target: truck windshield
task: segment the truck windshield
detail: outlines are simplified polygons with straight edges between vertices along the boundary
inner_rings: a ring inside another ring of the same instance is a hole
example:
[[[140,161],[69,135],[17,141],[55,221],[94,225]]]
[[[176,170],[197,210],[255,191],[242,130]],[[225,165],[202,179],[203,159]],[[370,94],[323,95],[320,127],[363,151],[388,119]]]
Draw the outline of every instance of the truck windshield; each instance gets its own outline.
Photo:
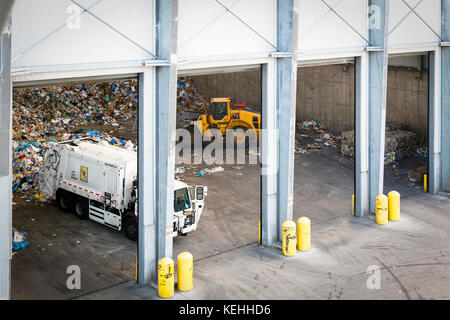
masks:
[[[216,120],[222,120],[227,114],[227,102],[211,102],[209,106],[209,112],[215,121]]]
[[[175,212],[184,211],[182,210],[188,209],[191,207],[190,202],[189,193],[187,188],[182,188],[184,189],[179,189],[175,191],[174,196],[174,208]]]

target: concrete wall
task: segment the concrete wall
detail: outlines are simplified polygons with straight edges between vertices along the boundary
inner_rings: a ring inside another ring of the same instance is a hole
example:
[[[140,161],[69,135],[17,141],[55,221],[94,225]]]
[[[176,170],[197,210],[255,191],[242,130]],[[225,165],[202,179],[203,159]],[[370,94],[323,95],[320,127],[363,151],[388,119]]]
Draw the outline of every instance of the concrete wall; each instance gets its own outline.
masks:
[[[316,120],[324,126],[330,131],[336,133],[347,130],[353,129],[354,125],[354,66],[351,64],[342,64],[338,65],[331,65],[308,67],[303,67],[298,69],[297,106],[297,120]]]
[[[298,69],[297,104],[297,120],[314,120],[318,121],[333,133],[339,133],[343,131],[353,129],[354,125],[354,64],[336,64],[330,65],[302,67]],[[399,58],[389,59],[396,66],[390,66],[388,76],[388,90],[387,121],[413,130],[423,137],[427,137],[428,87],[428,71],[422,72],[413,67],[420,64],[416,56],[413,60],[409,57],[407,67],[399,67]],[[256,110],[261,110],[260,77],[260,70],[197,76],[192,77],[193,82],[200,94],[209,98],[214,97],[231,96],[236,103],[245,103]]]
[[[245,103],[252,108],[259,111],[261,110],[261,74],[260,70],[254,70],[252,71],[247,71],[228,73],[224,73],[209,75],[193,76],[192,79],[194,85],[198,90],[200,94],[208,98],[219,97],[225,97],[230,96],[236,104]]]

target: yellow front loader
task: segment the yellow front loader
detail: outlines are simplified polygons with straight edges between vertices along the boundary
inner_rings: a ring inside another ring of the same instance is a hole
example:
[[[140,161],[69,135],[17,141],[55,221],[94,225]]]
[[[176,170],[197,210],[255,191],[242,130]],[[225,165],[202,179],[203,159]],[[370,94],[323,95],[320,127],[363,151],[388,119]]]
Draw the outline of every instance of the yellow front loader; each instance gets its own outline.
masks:
[[[203,136],[211,136],[211,131],[208,129],[215,129],[219,130],[225,139],[228,130],[234,130],[236,134],[234,136],[235,143],[240,144],[244,143],[248,144],[248,137],[255,133],[257,140],[259,137],[261,126],[261,114],[258,112],[249,108],[244,104],[232,104],[232,99],[228,97],[226,98],[212,98],[209,106],[208,113],[200,116],[194,124],[202,135]]]

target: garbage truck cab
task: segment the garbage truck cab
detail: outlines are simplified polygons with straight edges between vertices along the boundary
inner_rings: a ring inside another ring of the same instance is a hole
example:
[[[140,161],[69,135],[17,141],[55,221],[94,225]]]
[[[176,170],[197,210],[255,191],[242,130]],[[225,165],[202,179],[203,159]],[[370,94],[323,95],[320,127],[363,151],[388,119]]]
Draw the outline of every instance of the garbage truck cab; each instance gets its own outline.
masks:
[[[50,144],[44,155],[44,162],[39,179],[40,191],[48,197],[56,197],[57,204],[61,210],[74,213],[80,219],[90,219],[119,231],[123,230],[128,239],[137,240],[138,230],[137,152],[101,143],[93,139],[87,139]],[[173,227],[171,236],[184,235],[196,229],[204,207],[204,202],[207,191],[207,186],[190,186],[175,179],[174,184]]]

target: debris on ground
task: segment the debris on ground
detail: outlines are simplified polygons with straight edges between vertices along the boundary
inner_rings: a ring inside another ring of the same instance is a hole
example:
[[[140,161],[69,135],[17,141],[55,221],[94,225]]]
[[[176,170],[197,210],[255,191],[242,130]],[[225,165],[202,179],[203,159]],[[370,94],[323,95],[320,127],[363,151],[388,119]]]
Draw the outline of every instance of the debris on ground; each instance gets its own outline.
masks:
[[[220,172],[223,172],[224,170],[224,168],[219,166],[220,167],[216,167],[209,169],[204,169],[203,171],[208,174],[212,174]]]
[[[13,90],[13,183],[12,188],[13,192],[21,194],[23,199],[28,202],[43,202],[48,200],[39,193],[38,176],[43,160],[43,155],[48,144],[54,142],[73,140],[88,137],[99,139],[107,143],[129,149],[135,148],[134,143],[126,139],[84,128],[96,125],[109,125],[113,127],[120,127],[120,123],[136,117],[138,95],[137,90],[137,80],[123,80],[118,81],[99,83],[76,84],[38,88],[18,88]]]
[[[175,174],[183,174],[185,171],[185,167],[181,166],[182,167],[176,167],[175,170]]]
[[[399,160],[415,156],[424,158],[428,156],[428,151],[426,147],[419,147],[416,133],[412,132],[413,131],[402,130],[390,123],[386,123],[385,138],[385,149],[384,164],[396,164]],[[355,142],[354,131],[350,131],[342,132],[340,139],[341,139],[341,154],[347,157],[354,157],[355,150],[354,149]]]
[[[408,171],[408,180],[412,182],[418,183],[422,183],[423,181],[424,174],[427,174],[428,172],[428,166],[421,166],[421,167]]]
[[[322,126],[317,122],[313,120],[306,121],[299,121],[297,124],[297,138],[295,142],[295,154],[309,154],[312,152],[316,152],[330,146],[335,148],[335,138]]]
[[[28,237],[27,233],[22,231],[23,232],[18,231],[17,229],[13,227],[12,230],[12,251],[15,252],[21,249],[27,248],[29,246]]]

